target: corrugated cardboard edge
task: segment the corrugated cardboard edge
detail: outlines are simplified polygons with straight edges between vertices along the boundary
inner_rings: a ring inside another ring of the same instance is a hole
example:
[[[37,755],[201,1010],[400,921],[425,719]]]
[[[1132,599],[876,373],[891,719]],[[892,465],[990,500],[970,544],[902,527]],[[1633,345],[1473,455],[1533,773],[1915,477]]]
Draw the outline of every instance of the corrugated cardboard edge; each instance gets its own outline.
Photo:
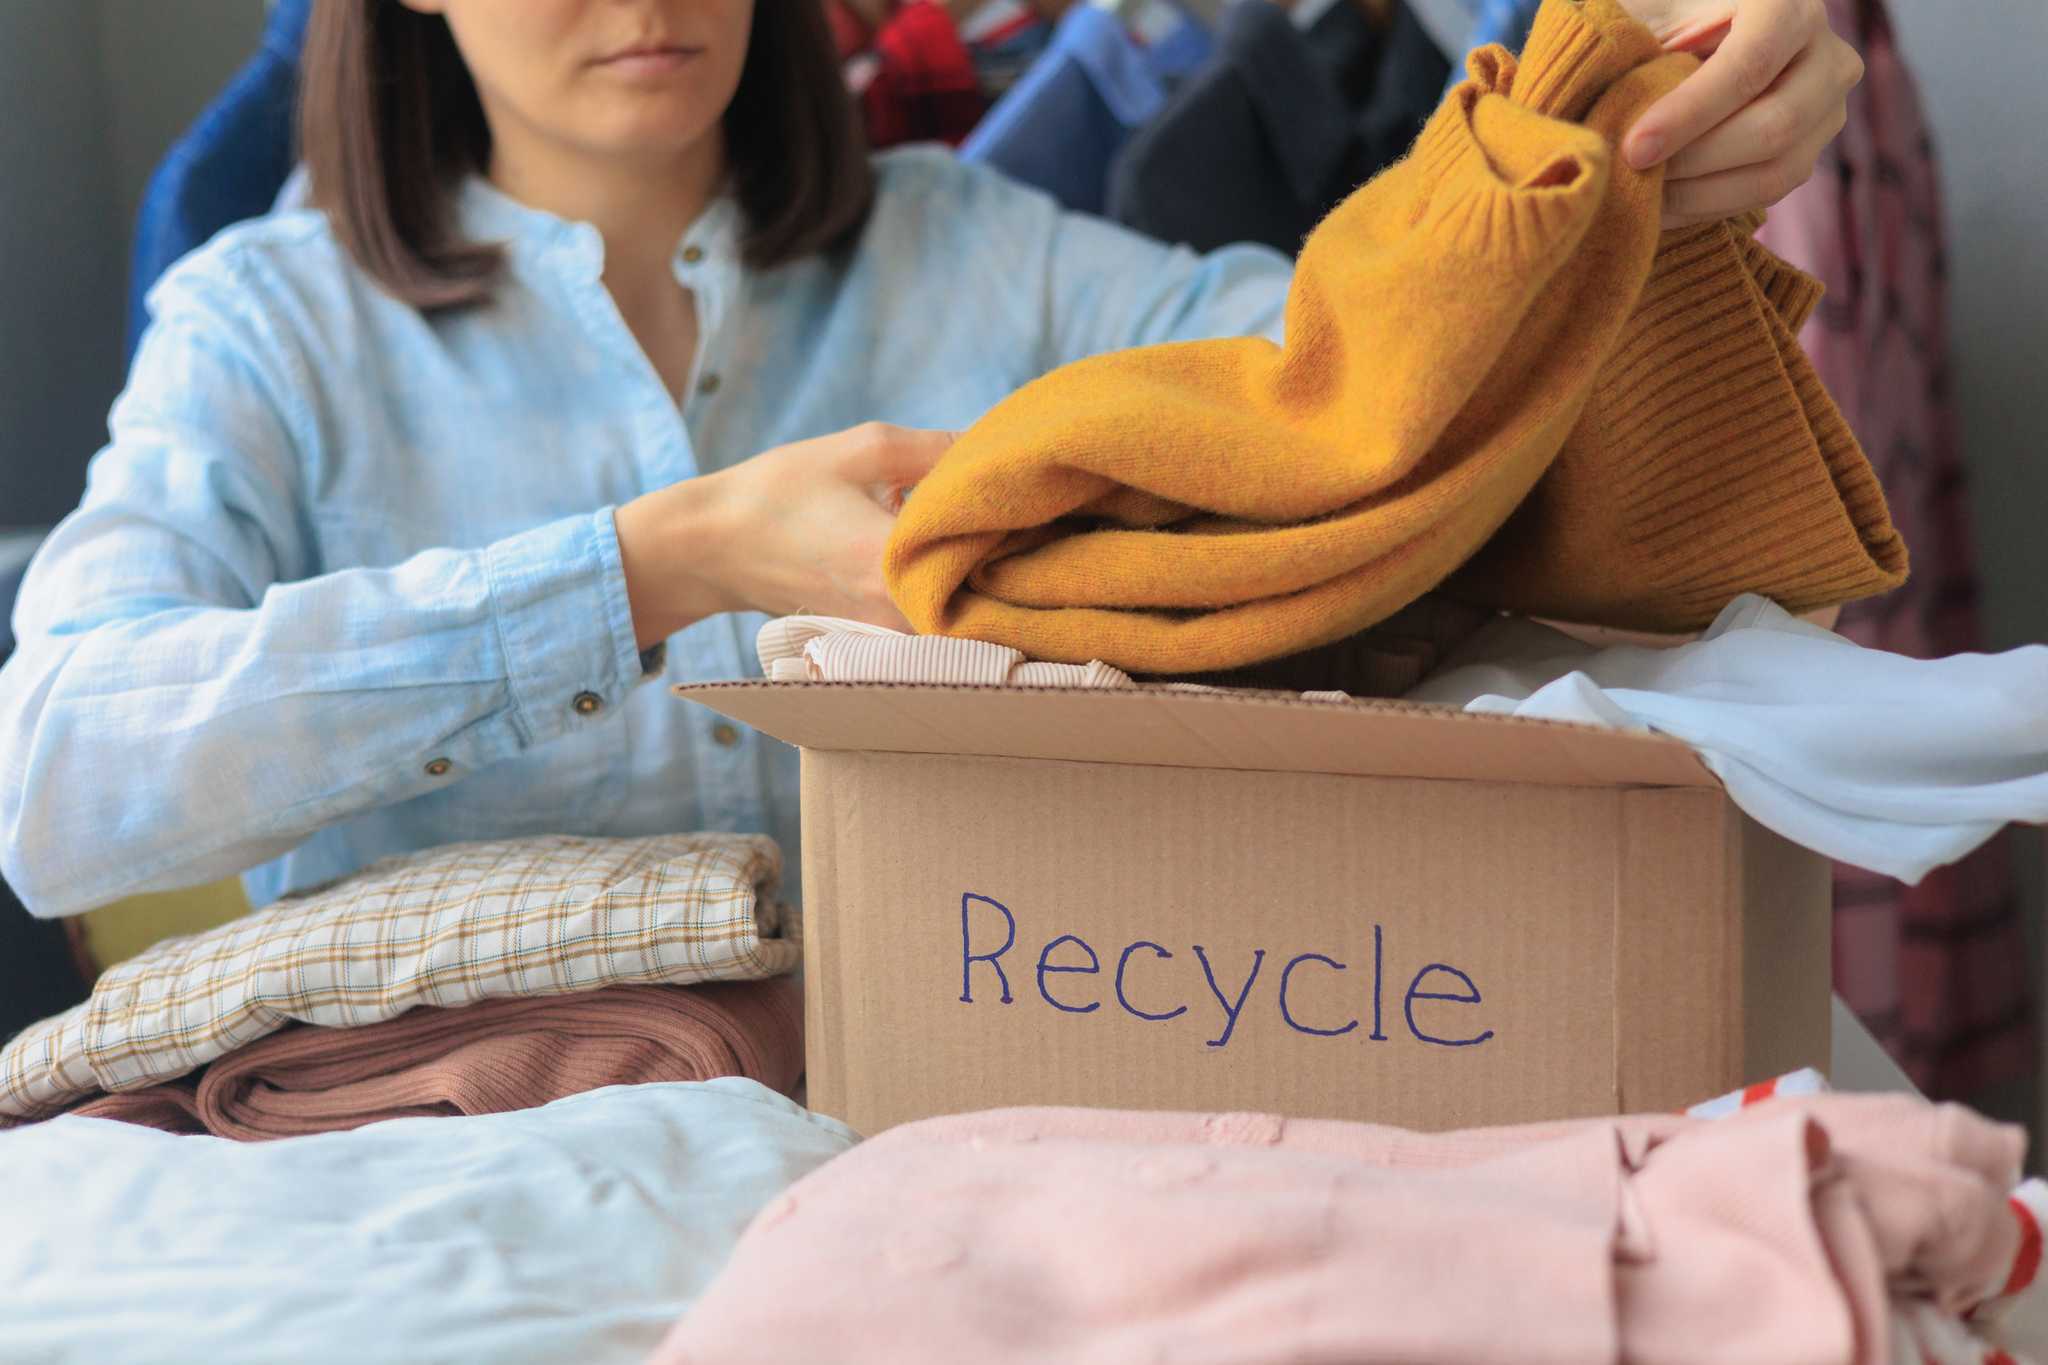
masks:
[[[1726,829],[1734,810],[1721,793],[1692,790],[1641,790],[1617,792],[1617,857],[1614,908],[1614,1112],[1671,1111],[1724,1089],[1739,1070],[1740,1034],[1730,1029],[1741,1013],[1740,954],[1734,924],[1741,911],[1723,880],[1740,870],[1730,863]]]
[[[1264,771],[1307,771],[1348,775],[1518,782],[1540,785],[1687,787],[1720,791],[1719,783],[1689,747],[1669,737],[1544,720],[1470,713],[1449,707],[1383,700],[1323,701],[1286,693],[751,681],[677,685],[674,693],[804,749],[971,755]]]
[[[1740,1015],[1752,1025],[1743,1038],[1742,1076],[1745,1081],[1763,1080],[1809,1066],[1826,1071],[1832,1056],[1832,866],[1826,859],[1772,832],[1730,806],[1730,855],[1740,857],[1739,877],[1730,877],[1730,896],[1740,896],[1742,997],[1751,1006]]]
[[[1615,1105],[1617,1112],[1673,1111],[1706,1096],[1810,1066],[1825,1069],[1830,1058],[1831,872],[1827,860],[1762,828],[1718,793],[1680,790],[1622,791],[1615,907]],[[1643,980],[1663,983],[1654,994],[1632,987]]]
[[[839,916],[833,912],[806,915],[804,955],[807,1105],[818,1112],[837,1116],[847,1112],[845,1043],[846,1031],[837,1017],[844,1007],[845,993],[838,971]],[[801,852],[805,887],[822,889],[838,887],[839,816],[817,764],[806,754],[801,763],[801,800],[804,822]]]

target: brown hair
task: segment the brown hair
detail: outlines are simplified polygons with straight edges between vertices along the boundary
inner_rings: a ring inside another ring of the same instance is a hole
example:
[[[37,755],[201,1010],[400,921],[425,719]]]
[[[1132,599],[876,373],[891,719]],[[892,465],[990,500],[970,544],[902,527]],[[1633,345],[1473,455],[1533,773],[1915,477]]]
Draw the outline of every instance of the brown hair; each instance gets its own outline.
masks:
[[[463,240],[453,221],[454,191],[464,176],[488,168],[491,140],[481,101],[444,18],[418,13],[394,0],[316,0],[305,44],[298,132],[310,174],[312,202],[328,214],[338,238],[357,263],[391,294],[424,310],[464,306],[486,299],[502,263],[499,247]],[[843,244],[865,220],[872,196],[872,177],[822,6],[810,0],[756,0],[747,61],[722,123],[733,189],[747,223],[742,252],[750,265],[765,269]]]

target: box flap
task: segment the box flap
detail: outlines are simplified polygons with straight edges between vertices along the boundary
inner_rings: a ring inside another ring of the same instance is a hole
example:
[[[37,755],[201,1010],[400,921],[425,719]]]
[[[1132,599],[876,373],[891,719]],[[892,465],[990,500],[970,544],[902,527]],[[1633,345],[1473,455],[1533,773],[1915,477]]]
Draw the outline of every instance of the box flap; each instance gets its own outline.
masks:
[[[1718,786],[1691,748],[1673,739],[1555,722],[1472,714],[1446,707],[1387,701],[1321,701],[1280,693],[750,681],[676,686],[675,693],[801,748],[823,751],[953,754],[1252,771],[1282,771],[1579,786]]]

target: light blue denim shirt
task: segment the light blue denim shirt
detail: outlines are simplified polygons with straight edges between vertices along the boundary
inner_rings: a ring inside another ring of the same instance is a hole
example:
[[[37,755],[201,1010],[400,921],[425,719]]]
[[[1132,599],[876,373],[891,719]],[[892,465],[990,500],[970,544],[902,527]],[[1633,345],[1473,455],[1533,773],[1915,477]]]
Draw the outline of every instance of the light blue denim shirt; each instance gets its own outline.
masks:
[[[635,648],[612,511],[636,495],[788,443],[872,420],[959,430],[1028,379],[1078,357],[1140,343],[1278,332],[1291,263],[1249,246],[1200,257],[1061,210],[1045,196],[926,148],[880,156],[877,206],[855,249],[759,273],[739,261],[737,206],[717,201],[684,236],[673,269],[696,299],[702,339],[687,401],[678,409],[601,284],[603,243],[595,228],[531,211],[476,180],[461,197],[467,234],[508,243],[508,272],[490,306],[431,318],[386,296],[349,261],[319,213],[284,213],[233,228],[177,266],[152,293],[153,317],[83,499],[37,554],[15,615],[18,651],[0,675],[0,870],[36,915],[77,913],[123,895],[241,874],[257,905],[396,853],[453,841],[553,832],[623,835],[695,829],[764,830],[783,842],[791,884],[797,873],[795,753],[651,684],[749,676],[759,616],[716,616],[675,636],[652,674]]]

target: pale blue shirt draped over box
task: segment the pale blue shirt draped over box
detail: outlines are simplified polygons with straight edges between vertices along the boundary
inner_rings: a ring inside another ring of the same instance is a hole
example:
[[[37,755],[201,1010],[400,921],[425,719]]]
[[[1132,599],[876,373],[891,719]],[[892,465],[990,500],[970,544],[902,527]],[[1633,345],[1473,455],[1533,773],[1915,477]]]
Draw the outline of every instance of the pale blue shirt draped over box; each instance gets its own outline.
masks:
[[[612,510],[641,493],[740,461],[770,447],[874,420],[957,431],[1032,377],[1075,358],[1141,343],[1279,331],[1290,264],[1277,254],[1243,246],[1200,257],[1061,210],[1049,197],[925,148],[878,157],[877,205],[856,249],[760,272],[741,263],[737,206],[718,200],[684,236],[673,269],[698,306],[702,341],[684,405],[674,402],[602,286],[603,242],[595,229],[531,210],[472,180],[459,201],[466,233],[507,244],[507,272],[490,306],[429,317],[391,299],[350,263],[320,214],[288,212],[233,228],[175,268],[153,292],[151,323],[82,502],[39,550],[15,616],[19,650],[0,676],[0,870],[37,915],[74,914],[123,895],[241,873],[256,904],[400,852],[449,842],[557,831],[614,836],[694,829],[760,830],[779,837],[797,873],[795,752],[673,697],[658,683],[753,674],[754,616],[715,616],[676,636],[650,673],[635,645]]]

